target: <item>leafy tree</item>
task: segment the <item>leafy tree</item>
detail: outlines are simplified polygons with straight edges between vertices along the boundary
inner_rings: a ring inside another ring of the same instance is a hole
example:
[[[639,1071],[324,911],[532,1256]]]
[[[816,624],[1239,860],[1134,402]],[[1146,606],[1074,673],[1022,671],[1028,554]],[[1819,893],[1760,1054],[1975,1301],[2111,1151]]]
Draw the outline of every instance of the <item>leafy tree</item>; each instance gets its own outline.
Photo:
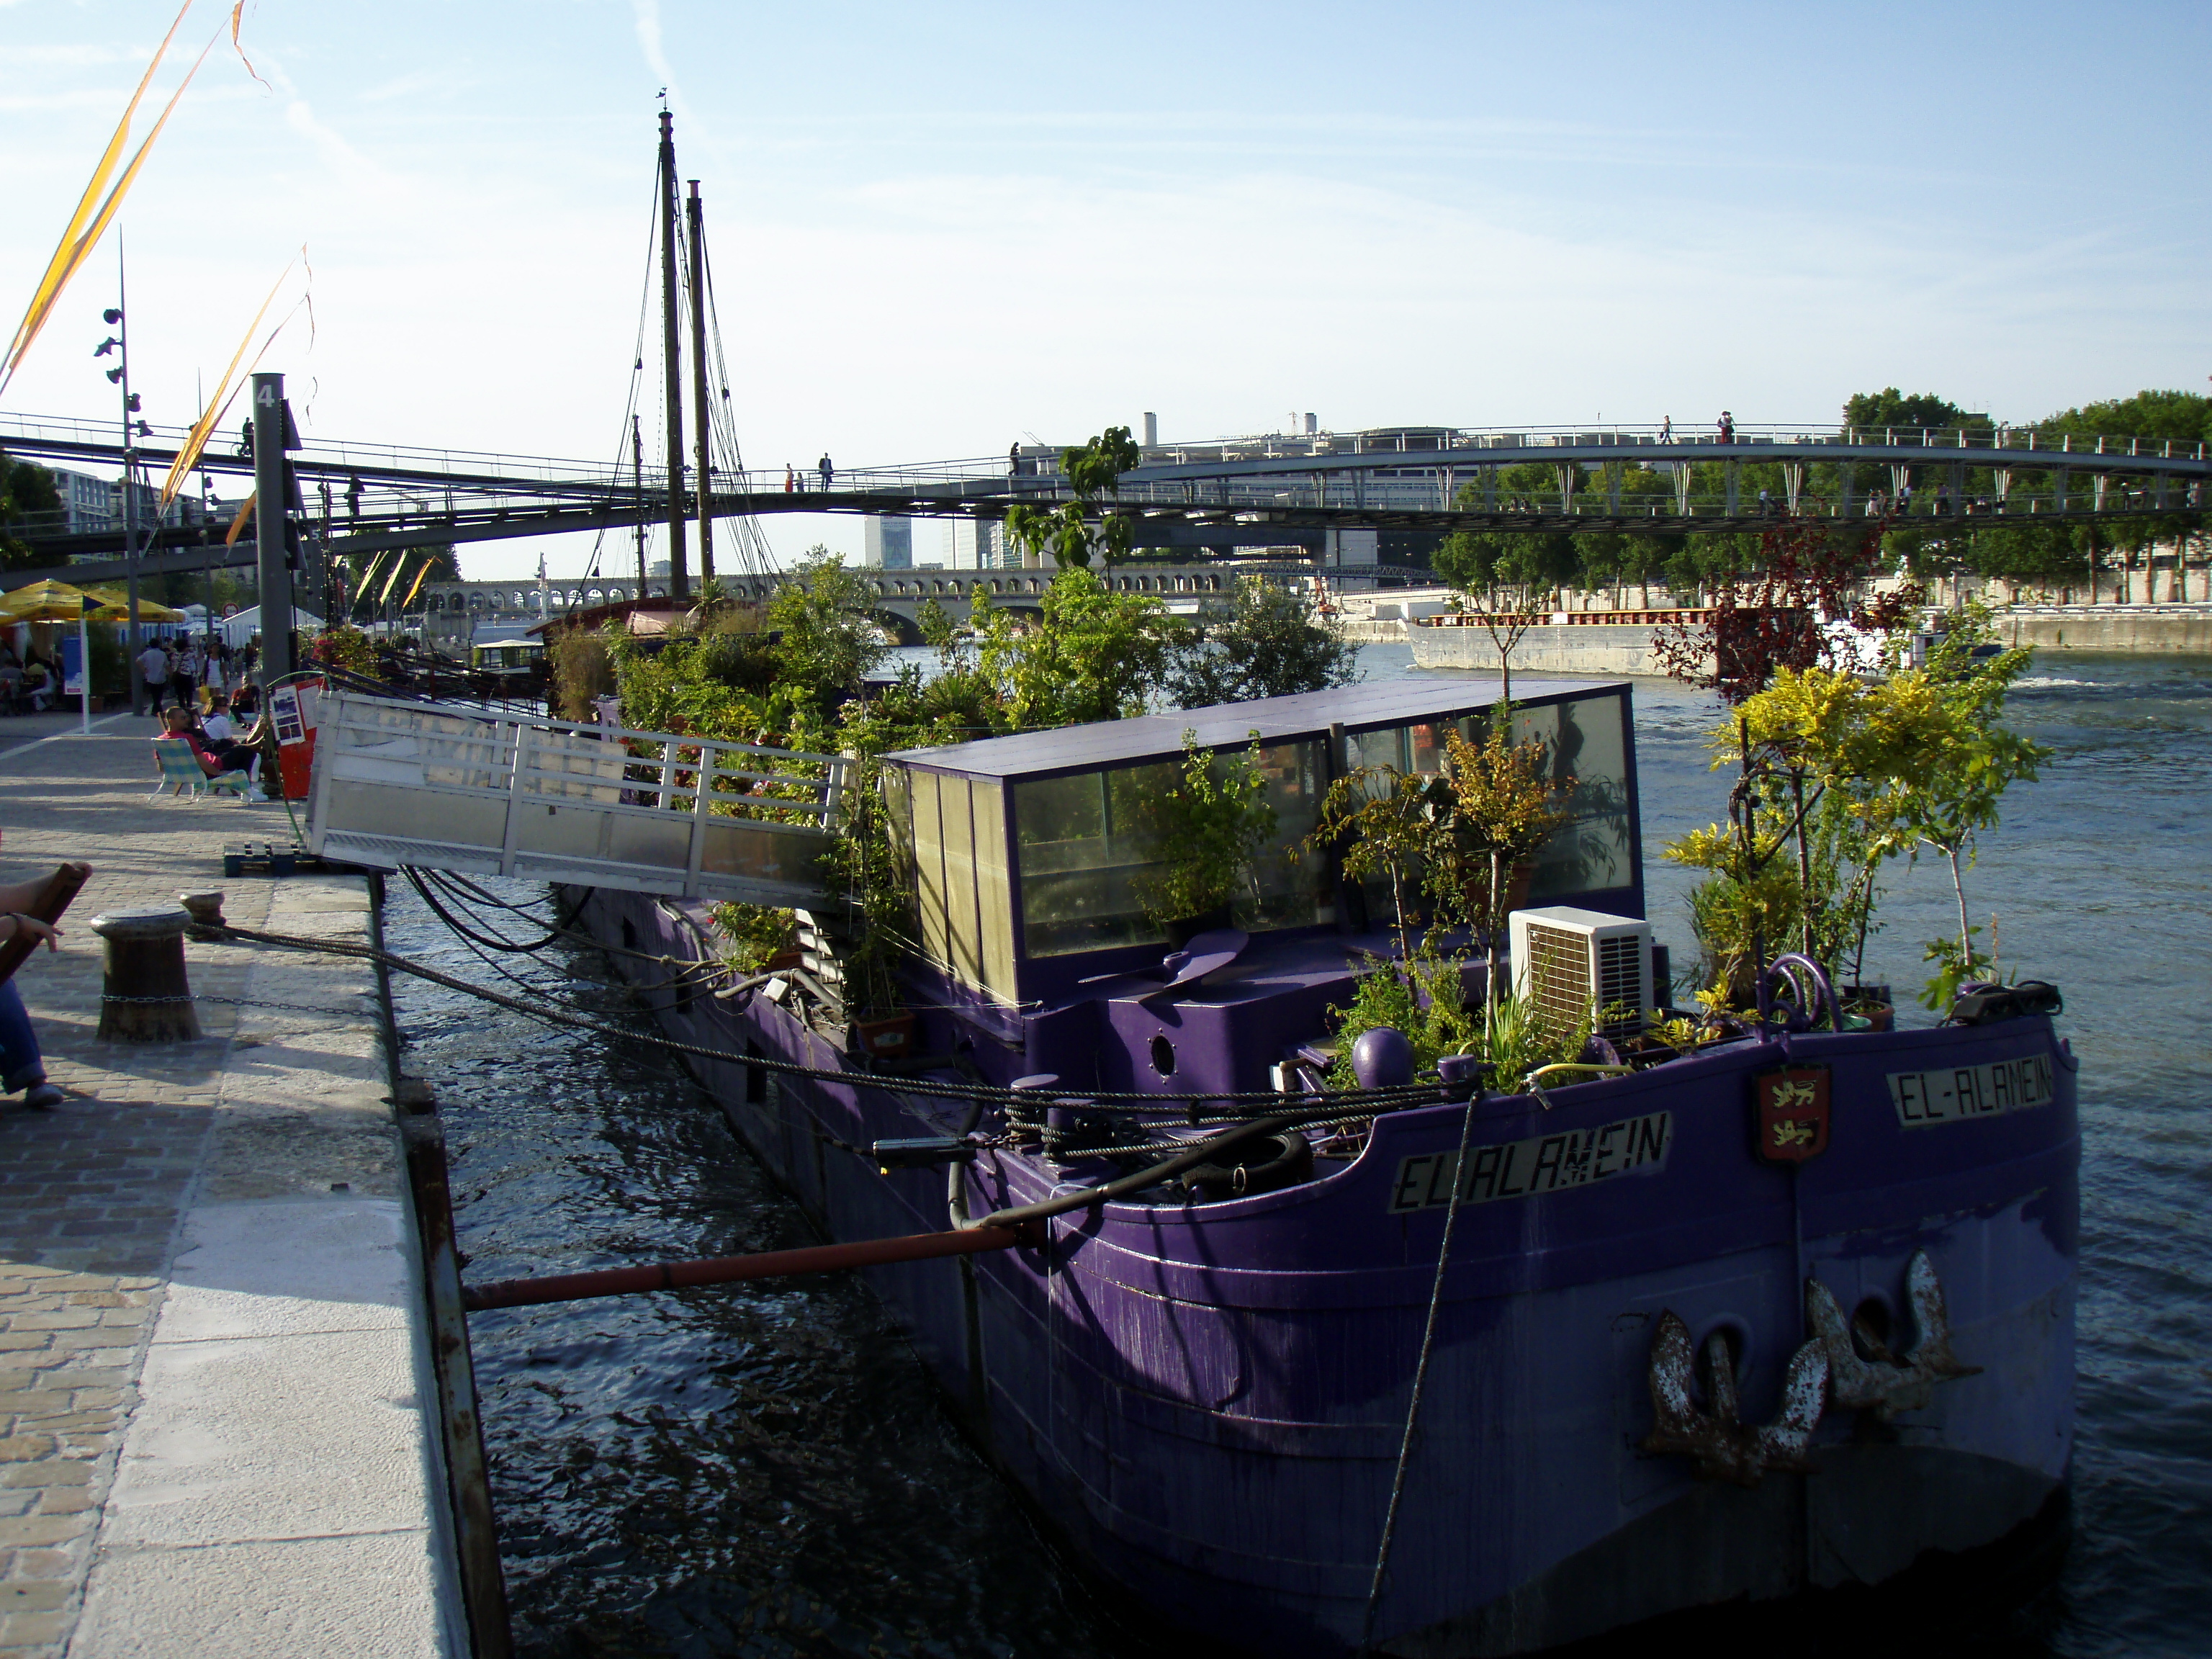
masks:
[[[1147,595],[1115,592],[1085,567],[1068,564],[1052,579],[1042,598],[1042,621],[1034,623],[1008,611],[979,605],[975,626],[977,667],[1001,701],[1009,728],[1024,729],[1109,720],[1144,713],[1164,682],[1168,654],[1168,623],[1162,602]]]
[[[2036,423],[2039,434],[2130,436],[2185,443],[2212,442],[2212,397],[2178,391],[2143,390],[2126,398],[2100,401],[2063,410]]]
[[[12,460],[0,450],[0,569],[35,568],[48,560],[12,532],[22,528],[25,520],[45,519],[58,524],[64,507],[52,471],[32,462]]]
[[[1103,552],[1107,567],[1128,553],[1133,526],[1132,515],[1117,512],[1100,513],[1097,498],[1115,489],[1121,474],[1139,465],[1142,454],[1127,427],[1110,427],[1084,446],[1063,451],[1060,469],[1075,498],[1053,510],[1020,506],[1009,508],[1005,522],[1008,540],[1022,546],[1029,556],[1040,559],[1048,551],[1059,568],[1089,568],[1094,547]]]
[[[859,691],[866,674],[881,662],[888,649],[872,617],[876,595],[868,580],[844,566],[843,558],[818,545],[809,550],[769,604],[764,621],[775,637],[775,682],[825,714]]]
[[[1903,394],[1893,386],[1876,392],[1852,394],[1843,406],[1844,422],[1848,426],[1892,428],[1950,428],[1985,426],[1987,422],[1972,417],[1953,403],[1933,393]]]
[[[1304,599],[1258,578],[1239,580],[1225,612],[1202,614],[1199,624],[1170,637],[1166,684],[1169,695],[1182,708],[1194,708],[1311,691],[1356,683],[1358,646],[1345,638],[1342,627],[1334,618],[1317,618]]]

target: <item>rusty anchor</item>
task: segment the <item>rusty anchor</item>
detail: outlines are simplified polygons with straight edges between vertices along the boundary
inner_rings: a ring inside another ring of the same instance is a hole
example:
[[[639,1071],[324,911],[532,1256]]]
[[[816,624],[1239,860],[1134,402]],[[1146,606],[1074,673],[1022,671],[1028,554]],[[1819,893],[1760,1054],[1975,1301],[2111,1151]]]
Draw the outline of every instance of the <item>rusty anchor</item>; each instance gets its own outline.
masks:
[[[1715,1330],[1705,1344],[1711,1410],[1701,1413],[1692,1399],[1693,1350],[1688,1327],[1670,1310],[1662,1312],[1652,1351],[1649,1377],[1656,1424],[1639,1448],[1649,1455],[1679,1454],[1691,1458],[1698,1478],[1726,1480],[1744,1487],[1755,1487],[1769,1469],[1808,1473],[1815,1468],[1808,1456],[1808,1440],[1824,1410],[1829,1382],[1829,1358],[1821,1340],[1808,1340],[1796,1351],[1786,1367],[1781,1404],[1773,1423],[1759,1426],[1740,1421],[1734,1366],[1725,1333]]]
[[[1977,1374],[1982,1368],[1960,1364],[1952,1351],[1944,1292],[1926,1251],[1915,1251],[1906,1268],[1906,1297],[1916,1328],[1913,1346],[1902,1356],[1892,1351],[1863,1318],[1847,1321],[1833,1294],[1815,1279],[1807,1280],[1806,1317],[1826,1355],[1833,1403],[1841,1409],[1871,1410],[1879,1420],[1888,1424],[1900,1412],[1925,1408],[1937,1382]]]

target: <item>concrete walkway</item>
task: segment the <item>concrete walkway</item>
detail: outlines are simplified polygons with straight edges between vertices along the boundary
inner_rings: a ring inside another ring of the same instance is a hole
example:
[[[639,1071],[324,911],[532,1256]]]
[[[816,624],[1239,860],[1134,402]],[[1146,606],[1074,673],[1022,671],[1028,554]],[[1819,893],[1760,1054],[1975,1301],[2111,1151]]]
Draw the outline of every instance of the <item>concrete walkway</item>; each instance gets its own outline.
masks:
[[[235,945],[186,945],[205,1040],[161,1048],[98,1043],[100,948],[85,924],[99,912],[167,905],[185,888],[222,887],[228,918],[245,927],[363,939],[368,897],[359,878],[222,878],[223,842],[291,838],[282,806],[151,801],[150,720],[98,719],[88,739],[55,717],[0,722],[0,880],[42,876],[68,857],[89,860],[96,874],[70,913],[64,954],[39,956],[16,975],[39,1029],[51,1078],[73,1097],[51,1114],[0,1103],[0,1656],[436,1655],[465,1653],[416,1265],[368,970],[362,963]]]

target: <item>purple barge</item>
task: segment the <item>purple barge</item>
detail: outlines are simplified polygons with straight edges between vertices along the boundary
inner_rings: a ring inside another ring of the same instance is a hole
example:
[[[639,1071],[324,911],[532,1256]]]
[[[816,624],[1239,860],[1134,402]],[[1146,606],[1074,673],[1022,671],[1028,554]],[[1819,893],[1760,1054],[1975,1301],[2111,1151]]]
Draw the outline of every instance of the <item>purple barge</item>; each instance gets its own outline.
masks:
[[[1359,1649],[1437,1658],[1540,1651],[1686,1610],[1919,1577],[2016,1551],[2063,1517],[2071,1447],[2077,1166],[2075,1060],[2045,1013],[1917,1030],[1835,1030],[1790,1018],[1629,1073],[1516,1093],[1450,1088],[1320,1131],[1267,1182],[1161,1187],[1051,1218],[1042,1244],[872,1271],[971,1434],[1096,1569],[1161,1621],[1237,1650],[1329,1656]],[[888,795],[918,915],[905,985],[918,1020],[903,1068],[871,1059],[822,988],[823,961],[722,998],[626,957],[673,1037],[854,1079],[794,1078],[735,1061],[692,1060],[738,1132],[835,1239],[922,1233],[1114,1178],[1152,1160],[1079,1154],[1203,1135],[1175,1112],[1195,1094],[1308,1089],[1327,1014],[1388,944],[1382,908],[1316,854],[1269,868],[1235,916],[1243,948],[1206,976],[1174,984],[1131,888],[1146,858],[1129,803],[1172,775],[1187,728],[1222,750],[1258,744],[1285,842],[1310,828],[1327,780],[1354,764],[1433,769],[1447,724],[1471,732],[1498,692],[1492,682],[1395,682],[893,756]],[[1664,1002],[1644,912],[1630,690],[1621,684],[1522,684],[1516,722],[1550,746],[1575,815],[1545,849],[1526,916],[1603,1005]],[[680,960],[712,959],[718,936],[703,902],[598,888],[581,912],[598,938]],[[900,1074],[1038,1091],[1036,1121],[897,1090]],[[887,1170],[853,1149],[927,1136],[963,1144],[969,1160]],[[1415,1431],[1407,1425],[1433,1297],[1435,1318]],[[1379,1593],[1376,1565],[1395,1482],[1401,1493]],[[1121,1111],[1111,1095],[1158,1096],[1160,1112]],[[1208,1106],[1215,1121],[1266,1109]]]

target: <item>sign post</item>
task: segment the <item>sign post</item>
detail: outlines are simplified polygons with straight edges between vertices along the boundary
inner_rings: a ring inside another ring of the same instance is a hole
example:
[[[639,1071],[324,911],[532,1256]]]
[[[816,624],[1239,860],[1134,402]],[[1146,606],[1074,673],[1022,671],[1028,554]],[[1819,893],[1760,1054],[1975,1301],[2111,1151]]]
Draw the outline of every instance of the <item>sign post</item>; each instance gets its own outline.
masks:
[[[284,450],[290,424],[281,373],[256,373],[252,377],[252,427],[255,503],[254,522],[257,544],[262,640],[260,659],[264,686],[294,671],[294,607],[288,489]]]

